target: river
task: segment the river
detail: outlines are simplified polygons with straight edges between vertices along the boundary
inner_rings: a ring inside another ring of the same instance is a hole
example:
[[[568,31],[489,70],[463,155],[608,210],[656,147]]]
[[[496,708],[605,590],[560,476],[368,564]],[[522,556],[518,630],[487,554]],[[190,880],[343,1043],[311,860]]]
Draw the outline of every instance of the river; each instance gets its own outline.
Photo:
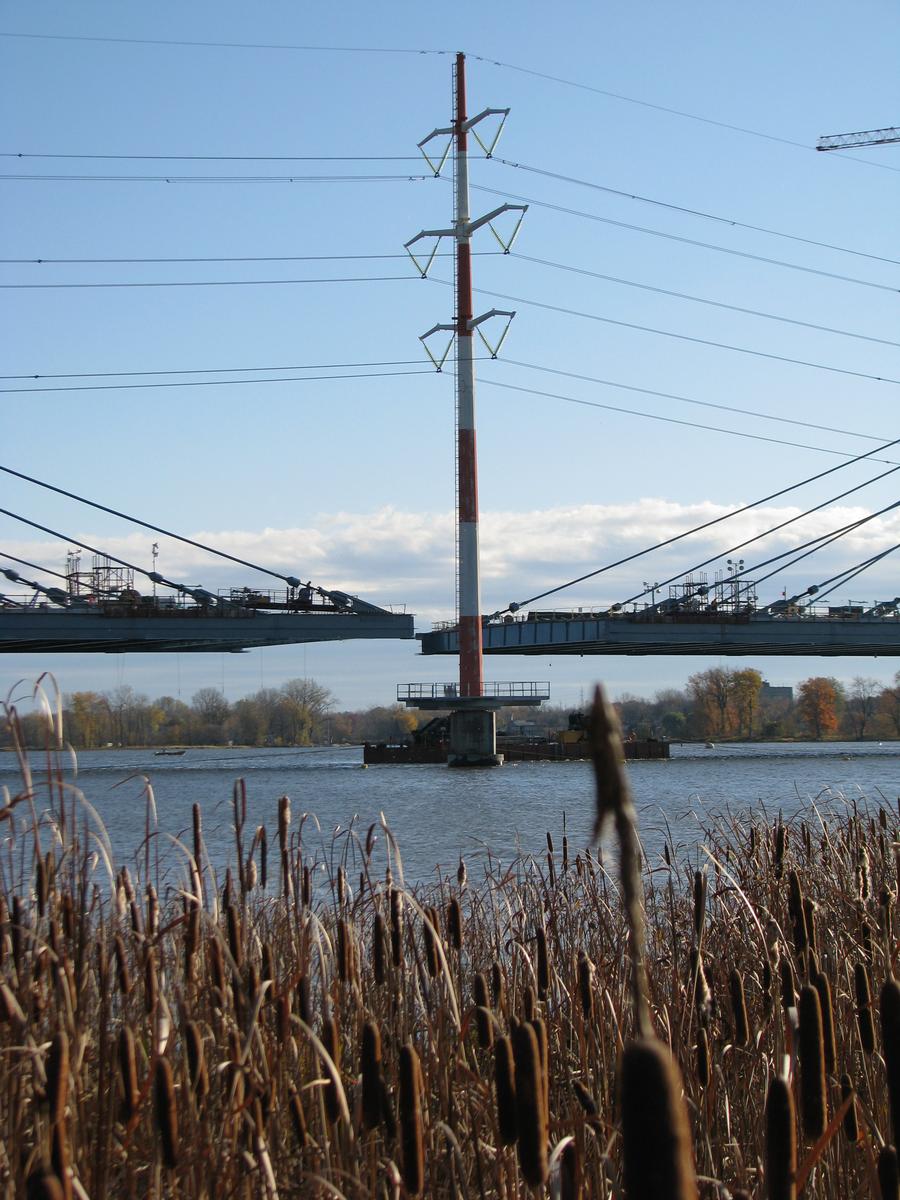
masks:
[[[334,832],[339,831],[339,849],[351,825],[364,840],[367,828],[383,813],[399,844],[406,881],[434,879],[435,868],[455,871],[460,854],[468,860],[470,876],[478,877],[488,854],[507,864],[517,851],[542,852],[548,830],[559,848],[565,827],[572,855],[588,844],[593,816],[592,773],[586,762],[510,764],[498,769],[455,771],[437,765],[362,767],[362,750],[356,746],[304,749],[197,748],[179,757],[157,756],[153,750],[106,750],[79,753],[77,765],[67,763],[65,777],[90,803],[82,809],[90,824],[95,811],[112,844],[114,864],[132,863],[145,836],[147,780],[152,787],[159,833],[190,839],[192,803],[201,804],[209,860],[220,870],[234,848],[231,797],[235,779],[246,780],[248,830],[264,822],[274,843],[278,796],[290,796],[295,830],[303,813],[312,814],[303,827],[308,853],[330,858]],[[886,804],[894,811],[900,796],[900,743],[765,744],[722,746],[673,745],[671,760],[630,763],[629,770],[645,847],[651,857],[660,851],[667,828],[677,851],[696,861],[704,824],[726,815],[761,810],[788,817],[814,802],[822,813],[851,803]],[[183,861],[169,836],[157,838],[165,881],[176,883]],[[1,752],[0,785],[14,794],[22,787],[14,754]],[[45,763],[36,754],[33,767],[39,808],[48,806]]]

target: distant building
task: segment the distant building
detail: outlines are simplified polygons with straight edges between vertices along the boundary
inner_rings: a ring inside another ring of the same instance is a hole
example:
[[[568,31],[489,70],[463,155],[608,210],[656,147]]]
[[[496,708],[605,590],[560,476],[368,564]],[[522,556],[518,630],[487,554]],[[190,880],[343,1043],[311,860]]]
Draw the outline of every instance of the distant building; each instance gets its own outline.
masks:
[[[793,688],[789,686],[774,686],[763,680],[760,692],[759,699],[762,703],[793,703]]]

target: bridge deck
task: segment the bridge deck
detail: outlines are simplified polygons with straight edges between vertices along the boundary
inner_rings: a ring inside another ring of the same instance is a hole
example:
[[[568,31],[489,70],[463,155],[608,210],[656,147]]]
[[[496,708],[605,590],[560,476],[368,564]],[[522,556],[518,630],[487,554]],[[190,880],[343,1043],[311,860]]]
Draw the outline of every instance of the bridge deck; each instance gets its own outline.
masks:
[[[900,654],[900,620],[899,616],[815,617],[750,615],[742,617],[692,620],[686,615],[649,619],[643,614],[619,614],[614,615],[541,619],[526,618],[486,624],[483,631],[485,654],[530,655],[650,655],[895,656]],[[455,627],[420,635],[423,654],[457,654],[458,643]]]
[[[362,613],[344,612],[290,612],[270,613],[251,609],[211,616],[198,609],[187,609],[165,616],[136,616],[125,613],[107,613],[26,607],[0,609],[0,653],[150,652],[219,651],[233,652],[264,646],[352,639],[413,639],[413,616],[380,611]]]

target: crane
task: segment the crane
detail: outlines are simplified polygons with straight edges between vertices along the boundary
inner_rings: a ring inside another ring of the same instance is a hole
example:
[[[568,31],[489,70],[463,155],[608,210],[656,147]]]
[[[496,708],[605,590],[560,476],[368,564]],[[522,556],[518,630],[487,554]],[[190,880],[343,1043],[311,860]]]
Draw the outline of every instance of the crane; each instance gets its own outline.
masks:
[[[819,151],[827,151],[858,147],[888,144],[900,142],[900,128],[894,127],[866,131],[824,136],[819,139],[815,148]]]

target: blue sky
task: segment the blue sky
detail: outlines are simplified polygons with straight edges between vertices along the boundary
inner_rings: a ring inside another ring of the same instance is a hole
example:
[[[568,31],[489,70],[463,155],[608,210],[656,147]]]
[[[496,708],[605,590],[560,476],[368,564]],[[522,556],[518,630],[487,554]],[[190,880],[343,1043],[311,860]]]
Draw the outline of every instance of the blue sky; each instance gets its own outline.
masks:
[[[532,202],[513,255],[476,259],[477,306],[518,310],[500,361],[479,363],[479,434],[485,610],[497,608],[840,462],[829,450],[855,455],[895,436],[900,270],[898,146],[828,156],[811,150],[819,134],[891,125],[900,119],[896,66],[900,18],[893,4],[780,4],[592,4],[483,6],[234,4],[29,3],[0,6],[0,32],[60,36],[0,38],[5,155],[255,156],[256,161],[4,157],[5,176],[420,175],[411,161],[258,161],[261,156],[413,156],[418,139],[449,120],[452,50],[467,51],[470,108],[511,107],[497,160],[472,162],[472,214],[522,195]],[[403,259],[337,258],[325,262],[1,264],[3,284],[227,282],[227,286],[1,289],[4,376],[391,363],[401,366],[256,372],[253,378],[411,372],[370,378],[6,394],[0,421],[2,463],[271,566],[415,609],[423,626],[452,613],[453,378],[425,372],[417,335],[452,314],[447,265],[423,282]],[[2,259],[268,258],[392,255],[419,229],[449,224],[451,193],[447,180],[160,182],[0,179]],[[270,650],[250,656],[0,659],[0,689],[51,666],[65,690],[127,683],[152,695],[222,684],[231,696],[299,674],[315,674],[347,706],[390,700],[395,683],[450,676],[451,662],[418,658],[414,645],[348,645]],[[600,676],[616,693],[676,685],[712,660],[489,661],[490,678],[551,678],[558,701],[572,704]],[[1,506],[149,565],[152,536],[8,478]],[[726,525],[720,534],[555,597],[554,606],[611,602],[739,540]],[[769,588],[802,587],[899,540],[900,523],[891,518]],[[877,473],[861,465],[776,503],[740,526],[749,534]],[[213,588],[253,580],[160,538],[165,573]],[[760,664],[774,683],[814,673],[891,677],[895,663],[778,660]],[[64,544],[0,517],[0,548],[60,570]],[[797,541],[893,501],[893,477],[805,525]],[[852,586],[864,600],[898,594],[891,560]],[[148,378],[0,381],[4,388],[149,382]],[[139,39],[367,49],[300,49],[148,44]],[[360,283],[238,284],[231,282],[400,276]],[[825,370],[681,339],[712,341],[841,370]],[[736,307],[830,328],[830,333],[732,310]],[[612,320],[670,332],[679,338],[613,325]],[[647,392],[762,414],[727,412]]]

